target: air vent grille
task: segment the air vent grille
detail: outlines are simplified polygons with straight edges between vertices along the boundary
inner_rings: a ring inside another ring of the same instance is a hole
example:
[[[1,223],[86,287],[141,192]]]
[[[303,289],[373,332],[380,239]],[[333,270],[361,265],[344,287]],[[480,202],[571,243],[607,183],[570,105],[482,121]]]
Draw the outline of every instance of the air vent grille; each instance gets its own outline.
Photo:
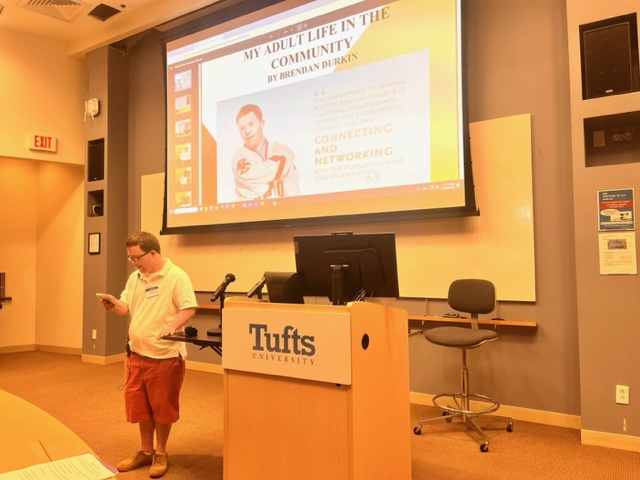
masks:
[[[87,15],[104,22],[115,14],[120,13],[120,10],[117,9],[105,4],[99,4],[88,13]]]
[[[70,22],[78,16],[89,5],[81,1],[67,0],[19,0],[17,6],[61,20],[68,22]]]

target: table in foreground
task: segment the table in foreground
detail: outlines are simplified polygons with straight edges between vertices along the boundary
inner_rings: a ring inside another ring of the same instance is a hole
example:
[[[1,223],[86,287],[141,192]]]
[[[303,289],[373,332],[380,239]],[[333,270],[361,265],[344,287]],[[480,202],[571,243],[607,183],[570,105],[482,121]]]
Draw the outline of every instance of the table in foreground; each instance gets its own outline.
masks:
[[[71,430],[51,415],[32,404],[20,398],[0,389],[0,473],[10,472],[40,464],[74,457],[88,452],[92,453],[91,448]]]

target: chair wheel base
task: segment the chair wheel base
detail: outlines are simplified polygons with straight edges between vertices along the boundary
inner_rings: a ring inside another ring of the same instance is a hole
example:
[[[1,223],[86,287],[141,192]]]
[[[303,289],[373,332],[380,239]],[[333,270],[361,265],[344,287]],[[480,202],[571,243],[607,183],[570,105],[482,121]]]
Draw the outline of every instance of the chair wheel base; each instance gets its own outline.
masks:
[[[475,418],[482,418],[483,414],[493,412],[499,408],[499,404],[484,396],[475,394],[467,396],[467,399],[482,399],[485,403],[489,402],[489,405],[484,408],[474,410],[461,408],[462,403],[460,399],[461,394],[441,394],[433,398],[433,405],[443,410],[441,415],[419,420],[417,424],[413,429],[414,435],[421,435],[423,425],[430,422],[443,420],[450,424],[454,418],[461,420],[461,424],[465,425],[471,431],[475,431],[476,434],[480,436],[479,443],[479,448],[481,452],[485,453],[489,451],[489,439],[481,427],[476,423]],[[513,431],[513,422],[511,418],[501,416],[490,415],[486,416],[494,420],[503,420],[506,424],[506,431],[510,433]],[[460,408],[451,407],[437,402],[441,397],[448,397],[453,399]],[[465,405],[468,405],[468,400]]]
[[[500,408],[500,403],[484,395],[476,394],[467,394],[466,396],[460,393],[437,394],[433,399],[433,405],[441,409],[444,413],[448,413],[456,415],[464,414],[471,415],[478,415],[489,414],[496,411]],[[478,401],[487,404],[485,407],[473,409],[469,405],[470,401]],[[440,401],[438,401],[444,398],[449,398],[457,405],[455,406],[449,405]]]

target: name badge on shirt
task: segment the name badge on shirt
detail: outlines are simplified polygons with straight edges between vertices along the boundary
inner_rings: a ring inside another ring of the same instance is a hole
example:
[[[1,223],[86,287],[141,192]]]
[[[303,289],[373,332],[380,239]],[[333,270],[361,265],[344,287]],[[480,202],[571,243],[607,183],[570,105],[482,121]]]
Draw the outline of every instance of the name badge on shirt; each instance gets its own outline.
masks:
[[[148,299],[159,296],[159,292],[158,291],[159,287],[156,285],[157,286],[153,286],[145,288],[146,299],[147,298]]]

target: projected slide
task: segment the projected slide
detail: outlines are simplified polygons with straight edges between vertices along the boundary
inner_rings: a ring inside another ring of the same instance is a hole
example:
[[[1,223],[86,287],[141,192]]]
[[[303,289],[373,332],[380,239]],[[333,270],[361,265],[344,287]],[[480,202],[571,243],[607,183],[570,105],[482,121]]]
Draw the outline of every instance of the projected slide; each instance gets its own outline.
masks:
[[[371,188],[409,185],[429,182],[428,137],[423,145],[413,142],[406,142],[407,138],[424,138],[425,128],[428,124],[428,97],[424,86],[428,79],[426,72],[426,52],[419,52],[339,72],[334,74],[223,101],[218,104],[216,121],[218,162],[217,203],[236,201],[233,191],[234,175],[231,158],[242,143],[235,118],[240,108],[247,104],[258,104],[264,115],[264,131],[267,139],[286,143],[294,153],[300,180],[299,194],[306,195],[367,190]],[[295,112],[283,112],[283,98],[295,107]],[[420,75],[417,66],[423,66],[424,74]],[[203,75],[205,85],[207,76],[205,67]],[[412,68],[416,73],[409,77]],[[204,127],[209,128],[205,117]],[[349,85],[359,85],[355,89]]]
[[[215,27],[167,44],[167,171],[165,229],[299,219],[465,207],[464,136],[460,70],[459,5],[455,0],[400,0],[392,1],[315,1],[241,26]]]

